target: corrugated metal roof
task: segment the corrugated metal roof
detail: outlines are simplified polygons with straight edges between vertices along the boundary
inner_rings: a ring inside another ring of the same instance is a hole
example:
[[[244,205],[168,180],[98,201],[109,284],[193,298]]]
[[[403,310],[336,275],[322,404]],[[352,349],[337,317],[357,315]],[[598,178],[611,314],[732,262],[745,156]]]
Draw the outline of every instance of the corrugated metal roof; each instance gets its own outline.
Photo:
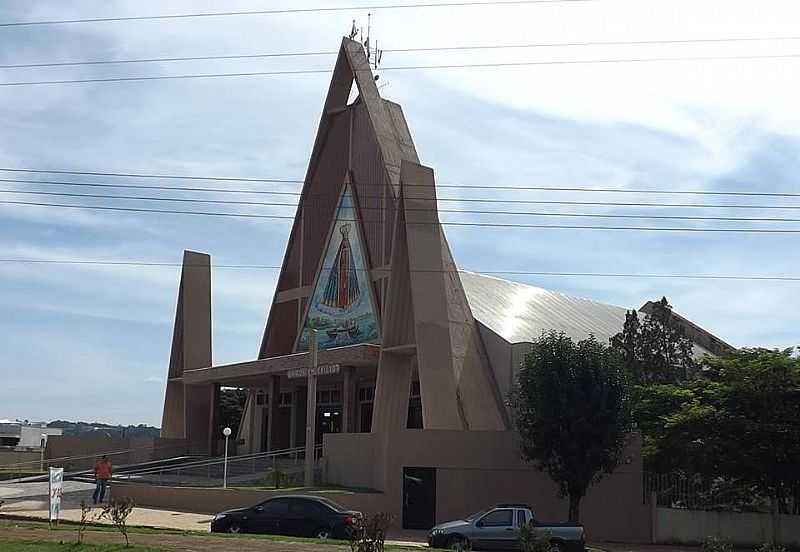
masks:
[[[625,308],[567,295],[533,286],[475,273],[460,271],[461,280],[474,318],[511,343],[528,342],[538,339],[543,331],[554,330],[563,332],[574,340],[582,340],[592,334],[602,343],[607,344],[609,338],[622,330],[625,319]]]
[[[531,342],[540,337],[542,332],[552,330],[563,332],[576,341],[585,339],[591,334],[605,346],[610,338],[623,330],[627,308],[602,303],[491,276],[463,271],[459,271],[461,279],[474,318],[510,343]],[[693,353],[696,358],[712,353],[693,341]],[[644,316],[640,311],[640,318]]]

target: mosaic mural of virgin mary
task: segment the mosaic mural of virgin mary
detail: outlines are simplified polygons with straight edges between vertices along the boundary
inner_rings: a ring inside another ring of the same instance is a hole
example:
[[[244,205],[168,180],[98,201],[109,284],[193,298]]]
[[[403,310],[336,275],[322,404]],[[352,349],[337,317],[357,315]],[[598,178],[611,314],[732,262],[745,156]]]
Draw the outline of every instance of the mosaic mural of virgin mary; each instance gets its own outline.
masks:
[[[322,299],[322,303],[332,308],[346,309],[360,296],[360,292],[356,269],[352,254],[352,248],[349,240],[350,224],[346,224],[338,228],[342,238],[333,265],[328,274],[327,284]]]
[[[324,349],[373,341],[378,338],[377,323],[370,295],[368,274],[355,211],[349,190],[344,190],[330,239],[324,254],[322,267],[313,293],[304,325],[297,347],[298,351],[308,350],[308,329],[318,329],[319,349]]]

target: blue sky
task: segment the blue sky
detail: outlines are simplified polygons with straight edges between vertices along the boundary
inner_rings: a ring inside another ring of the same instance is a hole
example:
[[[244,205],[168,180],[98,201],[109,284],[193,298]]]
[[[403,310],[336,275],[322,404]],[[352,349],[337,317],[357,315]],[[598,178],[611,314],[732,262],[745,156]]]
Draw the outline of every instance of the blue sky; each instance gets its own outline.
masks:
[[[779,60],[546,66],[472,70],[384,71],[382,95],[402,104],[423,163],[435,168],[438,183],[687,190],[799,191],[800,157],[800,81],[797,58]],[[0,87],[0,166],[196,175],[303,178],[328,82],[328,75],[42,86]],[[88,419],[124,423],[159,423],[179,274],[176,268],[0,264],[0,417]],[[632,2],[609,0],[569,5],[380,11],[372,16],[380,45],[386,48],[431,46],[791,35],[799,8],[786,2],[741,2]],[[752,274],[796,274],[797,238],[790,235],[703,234],[471,228],[450,226],[446,231],[460,267],[475,270]],[[0,205],[0,258],[180,261],[183,248],[210,252],[215,263],[280,265],[290,222],[102,212]],[[354,17],[367,24],[364,10],[315,14],[8,28],[0,28],[0,64],[74,60],[335,50]],[[562,277],[516,277],[521,281],[632,308],[665,294],[679,312],[735,345],[784,347],[798,344],[797,283],[720,282]],[[275,283],[275,271],[219,270],[214,271],[214,362],[247,360],[256,354]],[[800,53],[800,40],[726,44],[520,49],[468,53],[384,54],[383,65],[752,54]],[[333,57],[233,62],[198,62],[46,69],[1,69],[0,81],[330,68]],[[114,16],[220,10],[215,2],[34,1],[10,0],[0,6],[0,21]],[[491,193],[495,198],[588,200],[588,195],[518,191]],[[645,201],[755,203],[756,199],[646,196]],[[515,205],[513,210],[615,213],[607,208]],[[705,215],[796,216],[799,212],[717,209]],[[503,222],[582,224],[585,219],[508,217]],[[295,4],[251,1],[226,2],[226,9],[255,9]],[[627,214],[701,214],[699,210],[628,209]],[[57,190],[51,186],[0,182],[0,190]],[[486,197],[491,192],[442,189],[444,197]],[[239,211],[293,215],[290,207],[249,207]],[[441,215],[444,220],[491,221],[498,215]],[[48,179],[108,183],[110,178],[70,176]],[[633,200],[633,196],[597,193],[591,200]],[[792,199],[758,198],[758,203],[790,204]],[[472,203],[447,203],[448,209],[476,208]],[[735,223],[696,223],[691,226],[735,227]],[[158,204],[117,201],[117,205],[154,207]],[[59,202],[92,205],[101,201],[72,199]],[[0,172],[0,179],[22,179],[20,174]],[[2,198],[25,200],[33,197],[1,193]],[[295,191],[294,185],[274,185],[274,190]]]

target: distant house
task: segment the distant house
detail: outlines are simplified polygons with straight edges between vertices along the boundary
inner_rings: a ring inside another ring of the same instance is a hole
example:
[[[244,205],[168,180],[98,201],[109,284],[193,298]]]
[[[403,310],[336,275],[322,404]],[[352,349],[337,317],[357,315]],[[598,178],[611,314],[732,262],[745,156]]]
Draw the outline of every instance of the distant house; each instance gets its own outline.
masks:
[[[40,448],[45,440],[42,436],[58,436],[62,435],[62,430],[55,428],[49,428],[46,423],[32,423],[0,419],[0,447],[23,448]]]

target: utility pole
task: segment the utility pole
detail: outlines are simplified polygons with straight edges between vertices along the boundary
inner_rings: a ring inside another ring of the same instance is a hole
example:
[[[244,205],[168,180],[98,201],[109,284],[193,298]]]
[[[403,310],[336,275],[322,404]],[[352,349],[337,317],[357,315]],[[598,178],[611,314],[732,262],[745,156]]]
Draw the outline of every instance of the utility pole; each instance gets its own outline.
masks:
[[[304,487],[314,487],[314,482],[315,444],[316,424],[316,415],[317,405],[316,396],[317,378],[316,374],[318,365],[318,333],[316,329],[310,329],[309,341],[310,361],[310,365],[307,376],[307,403],[306,424],[305,457]]]

